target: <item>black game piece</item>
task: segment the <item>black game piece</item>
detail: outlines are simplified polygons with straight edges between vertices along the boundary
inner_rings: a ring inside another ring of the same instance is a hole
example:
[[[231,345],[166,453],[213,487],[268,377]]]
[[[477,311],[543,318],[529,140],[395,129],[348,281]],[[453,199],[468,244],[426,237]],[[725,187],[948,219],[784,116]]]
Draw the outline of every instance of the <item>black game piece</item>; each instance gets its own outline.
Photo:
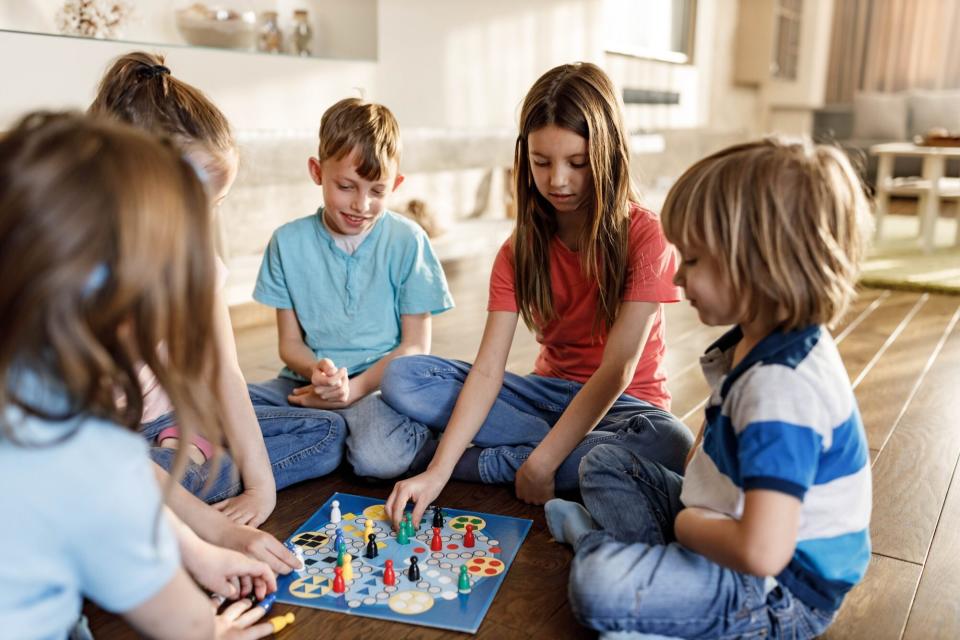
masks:
[[[441,528],[444,526],[444,520],[442,511],[439,506],[434,506],[433,521],[432,527]]]
[[[410,566],[408,570],[408,577],[411,582],[419,582],[421,578],[418,563],[418,556],[412,556]]]
[[[368,537],[368,543],[366,547],[366,552],[365,556],[369,559],[376,558],[378,555],[378,547],[376,541],[376,533],[371,533]]]

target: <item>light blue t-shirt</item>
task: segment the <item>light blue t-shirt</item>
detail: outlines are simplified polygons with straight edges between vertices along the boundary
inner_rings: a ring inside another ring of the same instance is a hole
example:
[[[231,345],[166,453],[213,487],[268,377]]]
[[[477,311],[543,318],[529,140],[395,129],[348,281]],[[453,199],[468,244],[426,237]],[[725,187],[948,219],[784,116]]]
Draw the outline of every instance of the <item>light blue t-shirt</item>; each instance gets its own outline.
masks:
[[[393,212],[385,211],[362,243],[351,256],[338,247],[323,223],[321,207],[315,214],[289,222],[275,231],[266,250],[254,292],[254,299],[273,308],[294,310],[303,331],[305,342],[318,358],[329,358],[339,367],[345,367],[351,376],[361,373],[397,347],[401,338],[401,315],[440,313],[454,307],[444,273],[424,231],[415,223]],[[280,376],[301,380],[301,376],[284,367]]]
[[[833,339],[826,329],[815,325],[799,330],[768,335],[731,369],[733,351],[743,335],[737,326],[712,345],[700,361],[713,392],[707,404],[704,437],[686,469],[681,497],[684,506],[705,507],[741,519],[746,492],[755,489],[778,491],[802,501],[800,524],[792,560],[776,579],[809,606],[828,611],[837,610],[847,592],[862,579],[870,559],[869,525],[872,502],[871,475],[868,445],[853,390]]]
[[[109,612],[122,613],[137,607],[159,592],[173,577],[179,565],[179,548],[161,510],[160,494],[143,437],[110,423],[89,416],[58,423],[25,416],[17,407],[3,409],[3,420],[27,446],[15,444],[0,430],[0,580],[0,636],[19,639],[64,638],[79,617],[83,596]],[[50,402],[37,403],[47,409],[57,411],[58,396],[48,393]]]

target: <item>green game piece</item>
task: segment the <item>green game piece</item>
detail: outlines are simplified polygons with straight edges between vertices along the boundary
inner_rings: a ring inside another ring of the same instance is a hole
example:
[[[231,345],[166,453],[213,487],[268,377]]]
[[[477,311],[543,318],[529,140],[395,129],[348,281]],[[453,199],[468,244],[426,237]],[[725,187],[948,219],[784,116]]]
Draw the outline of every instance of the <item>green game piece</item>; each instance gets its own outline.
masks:
[[[405,523],[402,522],[396,537],[397,543],[401,545],[405,545],[409,544],[409,536],[408,536]]]
[[[466,565],[461,565],[458,581],[458,591],[461,593],[469,593],[472,589],[471,583]]]
[[[345,558],[345,545],[343,545],[338,553],[337,562],[337,566],[342,567],[344,566]]]
[[[406,516],[406,523],[408,528],[407,530],[410,537],[414,536],[416,530],[413,525],[412,520],[412,514],[408,513]]]

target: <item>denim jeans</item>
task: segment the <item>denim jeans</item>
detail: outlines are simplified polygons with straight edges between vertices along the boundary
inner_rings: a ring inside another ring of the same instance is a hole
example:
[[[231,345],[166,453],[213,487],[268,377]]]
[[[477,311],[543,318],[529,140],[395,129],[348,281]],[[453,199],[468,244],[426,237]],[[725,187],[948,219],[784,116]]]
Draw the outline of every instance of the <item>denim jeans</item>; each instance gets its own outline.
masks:
[[[291,380],[278,378],[261,384],[248,384],[248,390],[266,447],[277,490],[301,481],[325,475],[336,469],[342,458],[346,427],[343,419],[337,412],[291,406],[286,399],[288,394],[301,383]],[[228,452],[222,452],[216,473],[213,468],[214,460],[207,460],[202,466],[189,461],[181,483],[187,490],[211,504],[241,493],[242,485],[236,467]],[[140,427],[141,432],[151,443],[150,455],[154,462],[168,471],[172,468],[175,450],[156,446],[156,436],[165,428],[176,424],[175,414],[170,413]]]
[[[434,438],[445,429],[471,366],[465,362],[421,355],[397,358],[388,364],[381,382],[381,398],[369,398],[358,406],[352,416],[345,416],[348,426],[347,455],[357,474],[383,478],[395,477],[404,473],[428,438]],[[577,382],[534,375],[520,376],[507,372],[495,403],[472,442],[482,450],[479,456],[479,475],[484,483],[512,483],[517,471],[558,420],[583,385]],[[579,463],[588,451],[601,443],[616,443],[680,471],[693,439],[686,426],[670,413],[651,404],[625,394],[619,397],[594,430],[588,434],[561,465],[555,476],[556,489],[573,490],[579,485]]]
[[[638,632],[638,635],[615,637],[725,638],[811,638],[823,632],[832,620],[833,613],[810,608],[771,578],[755,577],[719,565],[677,543],[672,524],[683,506],[679,499],[682,476],[620,446],[600,446],[584,458],[581,468],[581,492],[587,509],[602,529],[584,535],[578,542],[570,576],[569,599],[575,616],[585,625],[600,631]]]

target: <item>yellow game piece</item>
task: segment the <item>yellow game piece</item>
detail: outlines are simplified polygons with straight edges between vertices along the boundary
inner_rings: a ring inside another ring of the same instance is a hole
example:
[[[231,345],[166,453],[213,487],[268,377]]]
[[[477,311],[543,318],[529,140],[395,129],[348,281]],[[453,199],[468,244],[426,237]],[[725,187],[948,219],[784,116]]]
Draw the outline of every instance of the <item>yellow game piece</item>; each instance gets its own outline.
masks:
[[[363,539],[364,543],[365,542],[369,541],[369,536],[373,534],[373,520],[368,518],[366,521]]]
[[[284,615],[271,618],[269,621],[273,628],[273,632],[277,633],[287,626],[295,621],[295,617],[294,613],[290,612]]]
[[[348,553],[344,553],[344,561],[342,567],[342,576],[345,582],[353,581],[352,556]]]

